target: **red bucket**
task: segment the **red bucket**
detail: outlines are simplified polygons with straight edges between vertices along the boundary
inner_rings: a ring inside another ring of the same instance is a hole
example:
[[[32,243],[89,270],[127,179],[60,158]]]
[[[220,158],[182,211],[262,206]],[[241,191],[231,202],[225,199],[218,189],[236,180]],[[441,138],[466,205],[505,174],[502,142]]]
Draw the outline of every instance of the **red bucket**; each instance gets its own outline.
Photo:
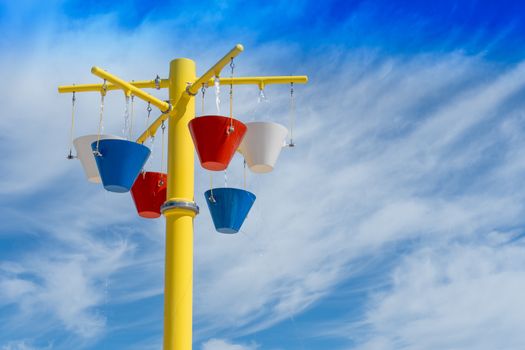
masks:
[[[218,171],[225,170],[230,162],[234,154],[241,142],[246,132],[247,127],[241,122],[237,120],[222,116],[209,115],[196,118],[190,121],[188,126],[201,163],[202,167],[209,170]],[[230,131],[230,125],[233,125],[233,130]]]
[[[131,189],[131,194],[139,215],[144,218],[156,218],[160,217],[161,213],[160,209],[166,200],[167,194],[167,176],[165,173],[153,172],[144,172],[139,174]]]

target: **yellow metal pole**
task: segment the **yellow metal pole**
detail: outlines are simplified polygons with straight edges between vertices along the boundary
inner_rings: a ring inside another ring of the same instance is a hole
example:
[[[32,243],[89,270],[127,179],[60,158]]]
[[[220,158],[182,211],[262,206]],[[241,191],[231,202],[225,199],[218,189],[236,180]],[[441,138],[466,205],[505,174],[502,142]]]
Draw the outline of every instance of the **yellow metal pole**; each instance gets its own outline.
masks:
[[[188,122],[195,116],[195,109],[194,98],[186,93],[187,82],[195,81],[196,73],[195,61],[183,58],[172,60],[170,65],[169,88],[169,94],[170,102],[175,106],[169,119],[168,168],[167,202],[163,205],[162,210],[166,218],[165,292],[164,297],[164,350],[192,350],[192,301],[193,279],[193,219],[198,212],[198,208],[194,202],[194,147],[188,127]]]

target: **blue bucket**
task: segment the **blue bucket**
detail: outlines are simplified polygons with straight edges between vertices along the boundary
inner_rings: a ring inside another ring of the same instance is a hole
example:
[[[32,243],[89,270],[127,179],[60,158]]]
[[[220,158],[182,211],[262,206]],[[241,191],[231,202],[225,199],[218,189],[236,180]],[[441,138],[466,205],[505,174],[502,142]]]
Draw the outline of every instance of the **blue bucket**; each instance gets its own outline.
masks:
[[[109,191],[114,192],[121,193],[129,191],[146,162],[151,152],[146,146],[135,142],[125,140],[113,139],[103,139],[99,141],[98,150],[100,155],[94,155],[104,188]],[[90,145],[93,151],[97,151],[97,140]]]
[[[205,196],[216,230],[221,233],[226,233],[228,234],[237,233],[242,225],[256,198],[256,196],[252,193],[241,189],[233,188],[216,188],[205,192]]]

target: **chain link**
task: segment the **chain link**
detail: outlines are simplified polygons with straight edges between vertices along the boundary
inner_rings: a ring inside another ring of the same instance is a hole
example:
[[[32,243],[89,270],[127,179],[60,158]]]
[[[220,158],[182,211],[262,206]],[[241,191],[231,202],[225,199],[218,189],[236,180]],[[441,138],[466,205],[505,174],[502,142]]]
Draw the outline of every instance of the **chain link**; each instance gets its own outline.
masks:
[[[130,107],[130,96],[126,94],[125,97],[125,103],[124,118],[124,122],[122,130],[123,137],[127,138],[128,136],[129,125]]]
[[[75,105],[76,99],[75,92],[73,92],[72,95],[72,106],[71,121],[70,134],[70,138],[69,153],[66,158],[69,159],[73,159],[77,156],[73,156],[72,152],[73,146],[74,125],[75,109]]]
[[[230,103],[229,108],[230,106],[230,125],[228,129],[227,130],[227,134],[231,134],[234,130],[233,121],[233,77],[235,65],[234,63],[234,59],[232,56],[230,63],[231,73],[230,88],[229,93]]]
[[[147,116],[145,122],[145,126],[149,133],[149,122],[152,109],[151,104],[151,102],[148,102],[147,109]],[[147,135],[151,137],[151,134],[150,134]]]
[[[220,115],[220,102],[221,104],[220,97],[220,80],[219,76],[216,76],[214,79],[214,83],[216,99],[216,104],[217,114]]]
[[[294,84],[292,81],[290,84],[290,138],[288,146],[290,147],[294,147],[295,145],[293,139],[293,130],[295,122],[295,103],[294,88]]]
[[[205,100],[205,96],[207,85],[208,84],[204,83],[201,88],[202,97],[201,116],[204,115],[204,111],[205,105],[204,107]]]
[[[101,135],[103,131],[104,127],[103,126],[104,103],[105,97],[107,91],[107,87],[106,80],[104,80],[102,87],[101,93],[100,110],[99,128],[98,131],[96,149],[93,153],[95,157],[99,157],[103,155],[99,152],[99,146]]]
[[[162,135],[161,138],[161,173],[164,173],[164,167],[165,149],[165,131],[166,127],[165,125],[165,121],[163,120],[161,124]]]
[[[134,95],[131,95],[131,105],[130,118],[129,135],[129,136],[130,141],[133,137],[133,131],[134,113]]]

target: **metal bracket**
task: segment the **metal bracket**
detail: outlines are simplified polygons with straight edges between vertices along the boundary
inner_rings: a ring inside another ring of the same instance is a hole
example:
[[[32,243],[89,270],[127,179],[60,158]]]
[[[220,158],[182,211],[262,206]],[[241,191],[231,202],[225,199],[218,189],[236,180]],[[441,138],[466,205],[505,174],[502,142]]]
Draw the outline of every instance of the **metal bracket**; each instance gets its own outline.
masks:
[[[186,91],[186,93],[190,96],[195,96],[198,94],[198,90],[196,93],[192,93],[190,89],[192,86],[191,82],[187,82]]]
[[[167,114],[171,112],[173,108],[172,105],[169,100],[164,101],[167,103],[168,103],[168,108],[164,111],[161,110],[162,115],[163,114]]]

